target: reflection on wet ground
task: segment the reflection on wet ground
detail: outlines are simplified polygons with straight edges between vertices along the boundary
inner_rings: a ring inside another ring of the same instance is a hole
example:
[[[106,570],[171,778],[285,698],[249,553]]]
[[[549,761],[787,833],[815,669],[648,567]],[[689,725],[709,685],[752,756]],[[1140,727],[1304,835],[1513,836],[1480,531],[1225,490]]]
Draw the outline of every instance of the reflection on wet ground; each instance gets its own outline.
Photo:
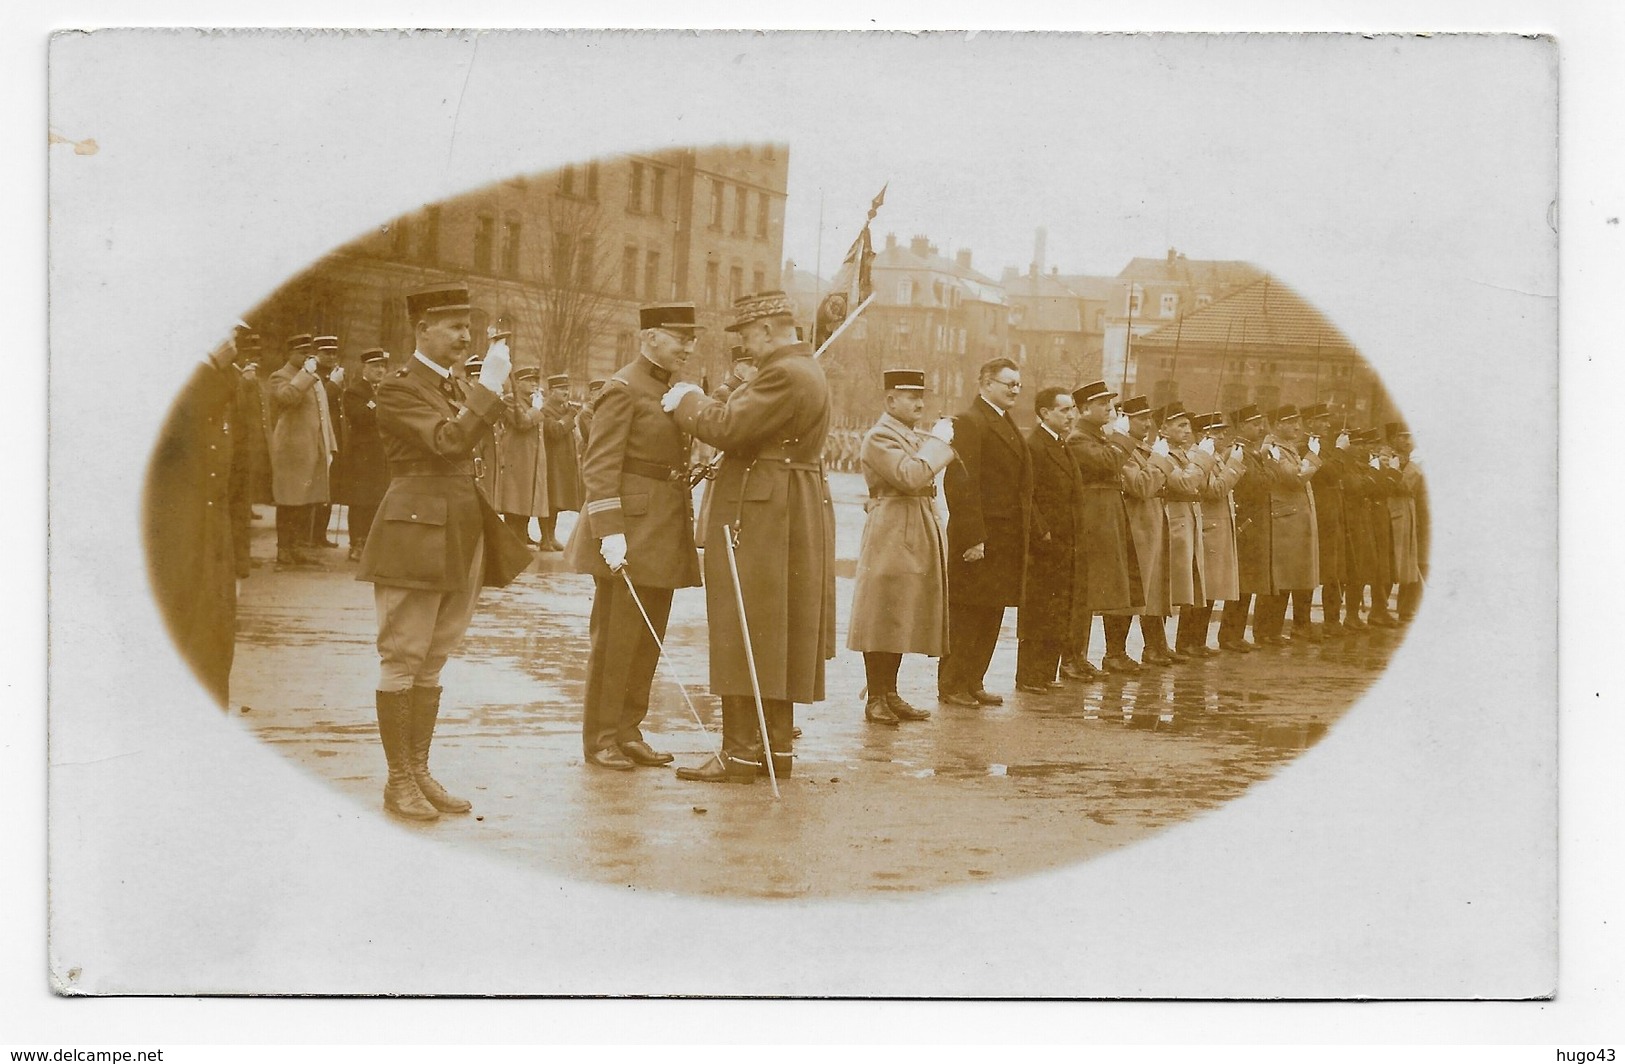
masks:
[[[776,802],[766,786],[719,786],[679,782],[669,768],[613,773],[584,765],[578,733],[592,583],[547,554],[508,588],[485,592],[463,652],[448,665],[434,762],[438,778],[475,801],[474,815],[398,828],[499,852],[548,871],[649,891],[780,898],[919,891],[1032,872],[1090,857],[1229,802],[1316,742],[1382,670],[1403,632],[1379,631],[1074,684],[1047,696],[1011,692],[1015,647],[1013,609],[989,674],[989,688],[1007,693],[1004,706],[972,710],[935,704],[935,662],[907,657],[899,682],[904,696],[933,712],[932,720],[886,729],[862,721],[862,657],[844,649],[830,665],[827,702],[797,708],[797,761]],[[276,573],[265,565],[243,584],[233,704],[248,707],[235,718],[380,819],[383,760],[373,721],[375,619],[370,586],[354,581],[352,568],[334,558],[325,572]],[[704,596],[696,589],[678,593],[645,731],[655,746],[694,764],[712,748],[720,725],[718,702],[707,693]],[[851,552],[863,517],[850,484],[834,477],[841,542]],[[839,579],[839,645],[844,643],[850,580]],[[701,733],[672,679],[686,684],[710,735]],[[1092,644],[1097,661],[1102,644],[1098,621]]]

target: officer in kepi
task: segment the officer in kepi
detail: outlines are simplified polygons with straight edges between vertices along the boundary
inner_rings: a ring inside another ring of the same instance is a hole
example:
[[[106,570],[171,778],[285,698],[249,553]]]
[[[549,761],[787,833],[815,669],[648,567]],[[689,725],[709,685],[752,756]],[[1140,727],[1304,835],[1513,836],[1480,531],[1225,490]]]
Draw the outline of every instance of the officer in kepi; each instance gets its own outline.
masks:
[[[502,392],[512,364],[505,344],[492,344],[476,377],[464,382],[451,371],[467,354],[471,342],[469,293],[465,285],[450,282],[415,290],[406,300],[417,348],[402,369],[385,378],[376,393],[376,421],[392,477],[361,557],[357,579],[374,583],[381,669],[376,695],[377,723],[389,770],[383,802],[387,811],[410,819],[434,819],[441,813],[468,812],[471,802],[451,794],[429,773],[428,760],[441,702],[440,674],[448,656],[458,648],[473,614],[480,586],[504,586],[531,563],[526,545],[512,534],[476,486],[473,456],[503,414]]]
[[[584,509],[564,550],[572,569],[594,576],[595,595],[589,624],[590,646],[583,721],[583,751],[588,765],[615,770],[670,764],[673,755],[652,749],[641,731],[675,589],[700,584],[687,465],[690,439],[661,408],[661,399],[693,353],[698,329],[693,303],[661,303],[640,308],[639,355],[612,376],[594,402],[592,428],[582,460]]]

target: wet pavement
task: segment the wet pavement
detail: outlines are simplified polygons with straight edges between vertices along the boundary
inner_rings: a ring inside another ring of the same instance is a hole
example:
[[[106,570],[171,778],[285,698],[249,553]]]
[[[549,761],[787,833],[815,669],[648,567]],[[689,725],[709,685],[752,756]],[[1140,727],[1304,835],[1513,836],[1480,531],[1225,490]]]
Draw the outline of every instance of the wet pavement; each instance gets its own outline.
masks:
[[[935,661],[910,655],[898,680],[903,697],[933,712],[932,720],[887,729],[863,722],[861,655],[844,650],[829,664],[828,701],[797,708],[797,760],[777,802],[764,779],[754,786],[686,784],[668,768],[611,773],[583,763],[579,728],[592,580],[564,570],[558,554],[544,554],[512,586],[485,592],[461,654],[448,663],[433,762],[437,778],[475,803],[473,814],[400,827],[561,874],[640,890],[755,898],[805,898],[921,891],[1029,873],[1089,858],[1232,800],[1316,743],[1381,672],[1403,633],[1391,630],[1158,668],[1037,695],[1013,691],[1015,610],[1011,610],[987,682],[1006,704],[974,711],[935,703]],[[355,800],[358,815],[386,816],[380,805],[384,768],[373,716],[375,616],[370,585],[355,581],[342,549],[328,551],[325,570],[274,572],[270,509],[256,518],[254,574],[241,584],[231,720]],[[719,702],[708,693],[703,591],[678,592],[645,733],[680,764],[698,763],[713,748],[720,726]],[[854,557],[863,521],[861,477],[837,473],[838,637],[844,647]],[[701,732],[672,678],[686,685],[710,735]],[[1098,619],[1090,647],[1097,662],[1103,646]],[[574,515],[560,518],[562,540]]]

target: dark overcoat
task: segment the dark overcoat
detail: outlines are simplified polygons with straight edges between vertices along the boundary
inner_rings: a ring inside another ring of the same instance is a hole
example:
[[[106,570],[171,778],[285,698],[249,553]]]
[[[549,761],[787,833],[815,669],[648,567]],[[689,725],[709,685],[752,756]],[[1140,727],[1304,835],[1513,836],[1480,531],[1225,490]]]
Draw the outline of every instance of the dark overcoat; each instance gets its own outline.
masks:
[[[737,525],[737,565],[763,698],[808,703],[824,699],[825,660],[835,654],[834,511],[820,456],[829,421],[829,385],[808,344],[797,342],[763,356],[754,381],[733,391],[726,403],[694,392],[683,396],[674,413],[680,428],[725,452],[711,489],[704,539],[704,568],[709,626],[711,691],[717,695],[749,696],[753,693],[724,538]],[[594,437],[608,430],[604,418],[595,418]]]
[[[1079,552],[1083,572],[1078,607],[1087,613],[1131,610],[1144,604],[1138,561],[1134,548],[1122,491],[1122,472],[1132,441],[1122,435],[1106,436],[1098,426],[1081,422],[1067,444],[1079,469],[1082,485],[1081,530],[1079,538]]]
[[[483,586],[505,586],[532,561],[527,545],[505,525],[475,483],[474,455],[490,440],[492,428],[502,411],[501,397],[480,384],[442,378],[415,357],[384,381],[377,390],[377,420],[392,478],[362,553],[357,579],[387,586],[446,592],[464,590],[477,545],[484,541]]]
[[[1235,508],[1238,596],[1271,595],[1274,591],[1271,573],[1271,484],[1278,473],[1276,465],[1268,460],[1261,448],[1246,445],[1243,456],[1243,470],[1233,490]]]
[[[864,437],[861,454],[868,493],[865,521],[856,570],[847,645],[850,650],[940,656],[946,651],[948,627],[945,536],[936,507],[936,477],[953,458],[953,448],[936,437],[915,430],[885,413]]]
[[[1171,612],[1168,571],[1169,549],[1166,507],[1162,497],[1168,475],[1175,467],[1170,459],[1154,453],[1148,444],[1136,443],[1128,456],[1121,473],[1122,490],[1140,575],[1143,603],[1132,612],[1163,616]]]
[[[230,482],[236,426],[232,425],[237,383],[235,372],[206,364],[199,366],[177,400],[159,436],[148,473],[144,521],[150,575],[159,609],[183,656],[216,700],[225,704],[234,650],[236,591],[232,524],[230,514]]]
[[[390,480],[383,442],[378,428],[376,390],[374,385],[364,380],[356,380],[343,394],[346,432],[341,475],[336,478],[334,498],[338,503],[354,506],[376,506],[381,502]],[[340,463],[335,462],[335,470],[340,469]]]
[[[1024,438],[1007,416],[1002,416],[980,396],[954,419],[954,446],[959,460],[950,464],[944,475],[944,493],[947,501],[948,573],[951,603],[984,606],[1017,606],[1021,600],[1032,505],[1032,463]],[[977,561],[964,561],[964,552],[979,543],[985,545],[984,557]]]
[[[1345,483],[1352,460],[1347,451],[1331,448],[1323,451],[1321,468],[1314,473],[1311,482],[1315,506],[1318,537],[1319,576],[1322,584],[1342,584],[1348,580],[1347,535],[1345,511]]]
[[[1083,484],[1080,472],[1066,445],[1039,424],[1025,436],[1032,469],[1032,514],[1023,590],[1018,616],[1018,637],[1022,639],[1056,641],[1071,645],[1081,640],[1089,615],[1078,608],[1082,597],[1076,592],[1084,578],[1080,547],[1083,518]]]
[[[239,374],[235,384],[236,393],[233,423],[235,469],[241,480],[241,497],[250,504],[273,505],[275,501],[272,490],[270,454],[270,414],[264,388],[259,380],[244,377]]]
[[[640,356],[612,376],[594,402],[598,430],[589,437],[581,466],[585,492],[583,512],[565,547],[565,558],[574,570],[605,579],[613,575],[601,555],[598,544],[603,537],[620,533],[627,538],[627,571],[635,585],[664,588],[690,587],[700,585],[700,566],[693,535],[693,501],[686,474],[690,440],[660,405],[671,375]]]
[[[542,411],[549,513],[580,511],[583,494],[576,429],[576,411],[569,403],[549,396]]]

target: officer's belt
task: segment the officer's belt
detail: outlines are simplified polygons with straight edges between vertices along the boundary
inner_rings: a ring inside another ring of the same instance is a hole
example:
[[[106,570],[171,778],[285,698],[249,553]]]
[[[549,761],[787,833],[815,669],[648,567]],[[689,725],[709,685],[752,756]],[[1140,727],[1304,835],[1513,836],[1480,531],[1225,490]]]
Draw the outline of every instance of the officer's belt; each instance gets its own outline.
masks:
[[[774,467],[792,470],[809,471],[822,473],[824,469],[822,459],[809,461],[798,458],[780,448],[770,448],[757,454],[753,461],[758,466],[763,463],[769,463]]]
[[[688,472],[687,468],[675,468],[659,463],[649,462],[631,458],[625,458],[622,464],[622,473],[658,480],[669,480],[674,481],[687,478]]]
[[[476,473],[473,461],[457,462],[435,459],[392,461],[387,464],[391,477],[465,476],[474,477]]]

